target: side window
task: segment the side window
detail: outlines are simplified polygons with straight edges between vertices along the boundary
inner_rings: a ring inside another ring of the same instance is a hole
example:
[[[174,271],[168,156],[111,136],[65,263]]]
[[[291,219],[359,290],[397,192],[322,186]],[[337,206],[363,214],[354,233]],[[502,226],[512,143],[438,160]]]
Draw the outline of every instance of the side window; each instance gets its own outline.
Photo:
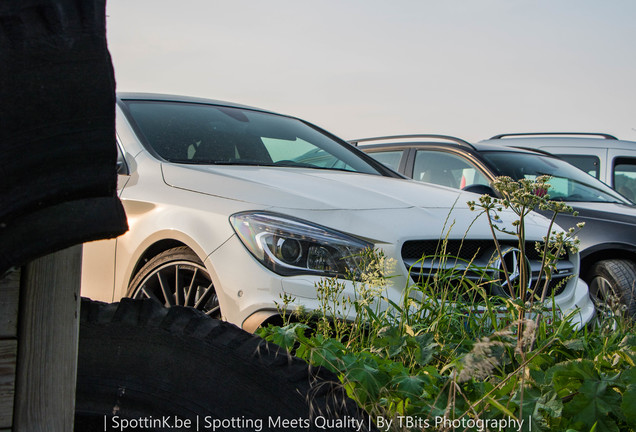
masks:
[[[600,171],[599,167],[600,161],[598,157],[590,155],[557,155],[561,158],[569,163],[586,172],[594,177],[598,179],[600,178]]]
[[[384,151],[372,152],[368,153],[372,158],[396,171],[398,171],[399,166],[401,158],[402,158],[403,150],[397,150],[395,151]]]
[[[617,158],[613,168],[613,174],[612,182],[614,189],[633,202],[636,200],[636,158]]]
[[[453,154],[438,151],[418,150],[416,156],[414,165],[413,178],[417,180],[460,189],[473,185],[489,185],[489,182],[482,172],[464,158]]]

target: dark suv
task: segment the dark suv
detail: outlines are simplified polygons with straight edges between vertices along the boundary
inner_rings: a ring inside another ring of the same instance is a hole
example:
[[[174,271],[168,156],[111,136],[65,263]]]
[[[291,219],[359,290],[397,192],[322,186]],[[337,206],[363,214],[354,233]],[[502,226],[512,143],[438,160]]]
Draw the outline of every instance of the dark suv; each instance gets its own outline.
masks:
[[[600,181],[561,159],[543,151],[517,148],[489,143],[472,144],[458,138],[442,135],[419,134],[359,139],[350,141],[380,162],[413,179],[453,188],[467,190],[482,194],[495,194],[489,185],[496,176],[506,176],[516,179],[533,179],[540,175],[552,175],[550,194],[551,199],[565,201],[579,213],[577,217],[567,214],[558,215],[557,224],[566,229],[582,221],[586,223],[578,234],[580,240],[581,276],[589,285],[591,294],[596,301],[606,299],[612,292],[626,306],[630,315],[636,316],[636,206],[612,189]]]
[[[552,133],[517,133],[501,134],[493,137],[489,140],[501,145],[523,148],[529,148],[547,151],[558,156],[607,184],[633,202],[636,202],[636,142],[632,141],[620,140],[612,135],[601,133],[586,133],[554,132]]]

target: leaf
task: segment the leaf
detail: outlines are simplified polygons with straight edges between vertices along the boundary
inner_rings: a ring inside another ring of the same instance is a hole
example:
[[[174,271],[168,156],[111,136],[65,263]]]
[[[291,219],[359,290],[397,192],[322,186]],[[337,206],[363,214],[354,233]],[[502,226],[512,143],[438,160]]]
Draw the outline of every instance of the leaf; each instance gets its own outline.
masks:
[[[550,367],[554,365],[555,361],[550,355],[546,354],[537,354],[530,362],[528,365],[530,369],[545,370]]]
[[[541,403],[538,405],[538,409],[544,411],[552,417],[557,418],[561,417],[563,408],[563,402],[559,399],[554,392],[549,400],[547,395],[543,395],[541,399]]]
[[[363,402],[377,399],[381,389],[388,385],[391,376],[380,370],[376,360],[367,353],[359,353],[355,360],[347,364],[346,371],[346,380],[352,382],[357,397]]]
[[[583,340],[581,339],[572,339],[563,342],[563,345],[567,348],[574,351],[583,351],[585,348],[585,344]]]
[[[500,386],[498,390],[493,393],[499,397],[503,397],[506,395],[510,395],[514,389],[518,387],[519,377],[516,375],[511,375],[507,380],[503,386]]]
[[[525,422],[522,426],[522,431],[549,431],[550,419],[557,419],[561,417],[563,405],[560,399],[555,392],[551,391],[543,394],[538,388],[525,388],[523,395],[523,414]],[[521,392],[519,388],[514,397],[514,402],[519,405]]]
[[[636,335],[632,334],[627,334],[621,341],[619,347],[623,350],[636,350]]]
[[[636,386],[628,386],[628,387],[623,396],[623,400],[621,406],[624,415],[628,423],[632,428],[636,428],[636,409],[633,407],[636,407]]]
[[[415,350],[415,359],[417,363],[421,366],[425,366],[432,360],[435,349],[438,345],[434,341],[434,337],[435,337],[433,333],[426,333],[413,337],[415,338],[409,338],[408,342],[409,346],[414,346]]]
[[[391,358],[397,356],[401,353],[406,345],[407,336],[402,333],[399,327],[395,326],[388,326],[378,330],[378,337],[373,342],[374,347],[385,348],[390,359]]]
[[[345,366],[345,348],[343,344],[337,340],[332,338],[326,338],[321,335],[317,335],[309,340],[303,338],[303,341],[296,351],[296,355],[312,364],[319,366],[324,366],[334,372],[341,371]]]
[[[289,351],[293,350],[294,344],[299,340],[299,335],[303,334],[305,330],[309,328],[307,325],[299,323],[295,323],[282,327],[277,327],[273,329],[271,336],[271,340],[276,344],[284,348]]]
[[[405,374],[397,376],[393,379],[393,384],[395,384],[399,392],[403,393],[405,397],[412,398],[417,398],[421,396],[423,392],[426,381],[423,377],[416,375],[409,375]]]
[[[586,429],[593,427],[596,423],[596,430],[599,432],[618,432],[618,427],[615,421],[608,415],[620,406],[621,400],[620,394],[608,385],[608,380],[603,379],[586,381],[581,386],[578,393],[569,403],[565,404],[563,412],[564,417],[570,418],[575,425],[579,425]]]
[[[627,387],[623,394],[623,399],[621,404],[621,408],[627,422],[632,428],[636,428],[636,369],[630,369],[623,375],[627,375],[627,377],[623,376],[631,383]]]
[[[486,396],[486,400],[492,405],[496,407],[497,409],[508,417],[511,418],[515,418],[515,415],[506,407],[498,401],[490,396]]]
[[[621,380],[627,385],[636,385],[636,368],[633,368],[633,367],[626,370],[622,373]]]
[[[410,325],[405,325],[405,332],[410,336],[415,336],[415,334],[413,330]]]
[[[618,375],[609,378],[596,370],[592,361],[588,360],[576,360],[561,363],[548,370],[548,375],[550,375],[556,392],[561,397],[575,395],[570,402],[564,404],[563,417],[570,420],[573,427],[588,430],[595,426],[598,432],[618,432],[618,426],[609,413],[620,416],[621,395],[612,387],[619,384],[617,380]]]
[[[549,369],[546,374],[547,382],[552,381],[555,391],[562,397],[567,396],[577,391],[584,381],[591,380],[598,381],[600,378],[594,367],[594,363],[589,360],[574,360],[563,362],[556,365]]]

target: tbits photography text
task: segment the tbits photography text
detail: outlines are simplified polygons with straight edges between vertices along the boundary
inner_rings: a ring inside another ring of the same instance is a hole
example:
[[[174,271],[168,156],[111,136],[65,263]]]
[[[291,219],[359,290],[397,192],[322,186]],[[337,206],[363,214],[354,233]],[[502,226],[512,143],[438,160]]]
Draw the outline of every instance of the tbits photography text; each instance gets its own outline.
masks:
[[[310,418],[285,418],[278,416],[269,416],[265,418],[251,418],[243,416],[224,418],[208,416],[198,416],[191,418],[172,416],[126,418],[116,415],[104,417],[104,432],[119,431],[165,430],[206,432],[239,431],[259,432],[266,431],[300,431],[304,430],[345,431],[354,431],[363,432],[371,430],[378,430],[383,432],[411,430],[424,431],[434,431],[511,432],[532,431],[531,417],[519,420],[511,417],[498,419],[478,419],[466,418],[452,419],[442,416],[427,418],[415,416],[399,416],[388,418],[380,416],[366,420],[357,417],[347,416],[336,418],[317,416]]]

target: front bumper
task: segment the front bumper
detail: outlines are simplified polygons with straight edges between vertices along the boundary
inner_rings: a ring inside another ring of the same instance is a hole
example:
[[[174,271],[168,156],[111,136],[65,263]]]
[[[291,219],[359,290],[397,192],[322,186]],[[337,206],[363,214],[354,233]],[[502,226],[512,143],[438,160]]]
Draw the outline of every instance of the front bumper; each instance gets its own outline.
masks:
[[[251,255],[236,236],[232,236],[229,240],[206,258],[205,262],[217,290],[222,311],[225,319],[250,331],[254,329],[267,318],[278,313],[278,305],[282,305],[284,296],[289,296],[295,299],[291,306],[302,306],[309,311],[320,309],[321,305],[317,295],[316,285],[323,279],[317,276],[305,275],[283,277],[268,270]],[[595,313],[594,306],[589,296],[587,285],[581,279],[571,280],[565,291],[553,299],[562,316],[572,315],[571,320],[578,329],[591,320]],[[398,304],[403,300],[403,293],[410,279],[403,265],[398,264],[395,270],[398,274],[391,277],[384,293],[390,300]],[[343,287],[342,297],[356,298],[355,286],[352,282],[339,280]],[[385,255],[401,263],[400,257],[396,256],[396,250],[390,245],[384,249]],[[354,310],[344,312],[343,318],[353,318]],[[548,299],[545,306],[549,311],[552,307],[552,299]],[[381,307],[387,303],[382,301]]]

